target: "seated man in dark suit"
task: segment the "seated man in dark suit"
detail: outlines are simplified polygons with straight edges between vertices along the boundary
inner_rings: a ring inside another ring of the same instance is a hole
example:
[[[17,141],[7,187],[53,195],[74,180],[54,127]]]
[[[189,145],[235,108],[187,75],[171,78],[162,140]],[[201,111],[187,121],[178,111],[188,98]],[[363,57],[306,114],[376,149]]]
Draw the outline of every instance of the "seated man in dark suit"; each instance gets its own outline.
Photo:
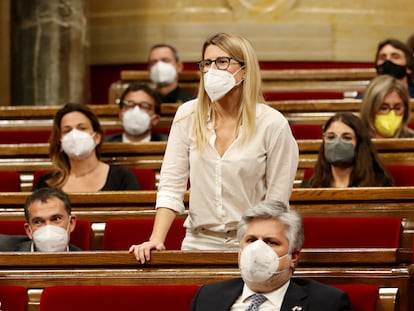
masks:
[[[78,247],[69,244],[70,234],[75,228],[76,224],[76,216],[71,214],[71,206],[69,200],[68,195],[59,189],[46,187],[34,191],[27,199],[24,207],[25,217],[27,222],[24,225],[27,236],[0,235],[0,251],[11,251],[34,252],[34,251],[47,252],[80,251]]]
[[[107,136],[105,140],[109,142],[138,142],[161,141],[165,141],[168,139],[167,135],[157,133],[152,130],[158,123],[160,120],[160,110],[161,100],[158,94],[145,83],[136,82],[129,85],[123,92],[119,100],[120,111],[119,114],[119,119],[121,120],[124,132],[114,134]]]
[[[184,89],[179,86],[179,73],[183,72],[184,66],[179,57],[176,48],[168,44],[154,44],[150,49],[148,57],[148,67],[151,79],[155,86],[156,90],[160,96],[162,103],[182,103],[192,99],[195,97],[192,93]]]
[[[305,278],[292,277],[304,239],[302,220],[296,212],[286,207],[282,202],[275,201],[271,202],[262,202],[245,212],[239,225],[237,235],[240,245],[239,265],[242,278],[204,285],[198,291],[192,301],[191,310],[195,311],[214,310],[218,311],[231,310],[250,310],[311,311],[339,311],[352,310],[348,296],[342,291],[324,284]]]

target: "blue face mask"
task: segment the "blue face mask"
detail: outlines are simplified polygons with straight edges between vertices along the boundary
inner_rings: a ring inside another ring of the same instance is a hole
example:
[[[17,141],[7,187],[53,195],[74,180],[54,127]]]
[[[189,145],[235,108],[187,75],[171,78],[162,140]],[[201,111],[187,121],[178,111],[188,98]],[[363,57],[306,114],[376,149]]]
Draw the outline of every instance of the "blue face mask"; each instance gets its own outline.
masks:
[[[355,153],[355,147],[351,142],[347,142],[343,141],[340,137],[336,137],[336,138],[324,143],[324,155],[328,163],[333,164],[350,164],[354,161]]]

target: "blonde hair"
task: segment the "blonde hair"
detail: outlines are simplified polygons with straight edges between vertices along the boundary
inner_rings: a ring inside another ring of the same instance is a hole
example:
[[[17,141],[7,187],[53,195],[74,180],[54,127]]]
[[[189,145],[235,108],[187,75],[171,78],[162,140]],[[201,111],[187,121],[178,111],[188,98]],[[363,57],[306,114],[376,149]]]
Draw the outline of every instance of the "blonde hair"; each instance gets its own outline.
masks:
[[[401,128],[405,128],[409,120],[410,115],[409,98],[408,92],[404,84],[397,79],[389,75],[380,75],[373,79],[364,93],[360,113],[360,117],[364,125],[370,132],[371,136],[375,136],[376,129],[375,126],[375,120],[376,114],[384,102],[386,96],[393,92],[397,93],[403,102],[405,106]]]
[[[256,105],[260,102],[264,102],[261,86],[261,79],[259,63],[256,55],[250,42],[242,36],[223,33],[219,33],[206,40],[203,46],[202,53],[202,59],[204,59],[205,50],[211,45],[215,45],[227,53],[232,58],[240,63],[244,63],[245,77],[242,83],[243,90],[239,105],[239,110],[237,124],[236,137],[239,133],[240,127],[243,123],[244,131],[243,141],[248,141],[253,135],[255,131],[256,121]],[[207,142],[207,123],[210,117],[214,125],[215,118],[215,108],[204,89],[204,78],[202,74],[200,81],[196,106],[194,112],[193,133],[198,150],[202,150]]]

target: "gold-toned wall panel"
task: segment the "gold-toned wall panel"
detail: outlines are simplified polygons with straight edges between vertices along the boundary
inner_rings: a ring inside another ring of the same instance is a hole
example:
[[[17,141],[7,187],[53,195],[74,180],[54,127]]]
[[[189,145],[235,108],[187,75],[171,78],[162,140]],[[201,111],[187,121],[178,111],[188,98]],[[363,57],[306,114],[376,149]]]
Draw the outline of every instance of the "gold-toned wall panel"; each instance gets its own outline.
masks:
[[[232,32],[242,34],[249,38],[256,50],[260,60],[279,60],[372,61],[378,41],[392,36],[405,42],[414,29],[413,18],[414,0],[352,0],[344,1],[322,0],[212,0],[208,1],[184,0],[179,1],[155,0],[122,0],[112,1],[90,0],[91,64],[131,63],[146,62],[147,52],[151,44],[163,42],[177,46],[182,59],[189,62],[199,60],[202,43],[209,36],[218,32]]]

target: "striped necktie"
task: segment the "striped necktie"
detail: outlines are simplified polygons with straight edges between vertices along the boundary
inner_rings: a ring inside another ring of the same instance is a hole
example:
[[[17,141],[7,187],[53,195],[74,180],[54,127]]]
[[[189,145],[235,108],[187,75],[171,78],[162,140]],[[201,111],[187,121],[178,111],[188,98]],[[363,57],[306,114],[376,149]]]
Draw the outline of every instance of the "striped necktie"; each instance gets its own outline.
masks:
[[[246,311],[257,311],[259,310],[259,306],[267,299],[265,296],[257,294],[255,294],[250,297],[252,297],[251,302]]]

